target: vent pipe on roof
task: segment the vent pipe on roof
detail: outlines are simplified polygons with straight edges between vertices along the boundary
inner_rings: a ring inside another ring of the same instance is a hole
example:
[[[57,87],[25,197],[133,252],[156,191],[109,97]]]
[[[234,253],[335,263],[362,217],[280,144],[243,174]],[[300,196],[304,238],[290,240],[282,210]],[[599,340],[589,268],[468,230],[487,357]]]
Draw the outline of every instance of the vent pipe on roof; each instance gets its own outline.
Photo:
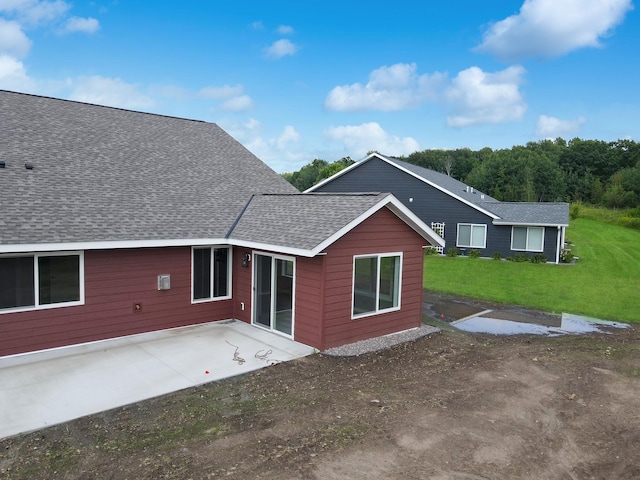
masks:
[[[26,163],[25,164],[25,168],[28,170],[32,170],[34,169],[34,165],[32,163],[28,162]]]
[[[6,165],[5,161],[4,160],[0,160],[0,168],[4,169]]]

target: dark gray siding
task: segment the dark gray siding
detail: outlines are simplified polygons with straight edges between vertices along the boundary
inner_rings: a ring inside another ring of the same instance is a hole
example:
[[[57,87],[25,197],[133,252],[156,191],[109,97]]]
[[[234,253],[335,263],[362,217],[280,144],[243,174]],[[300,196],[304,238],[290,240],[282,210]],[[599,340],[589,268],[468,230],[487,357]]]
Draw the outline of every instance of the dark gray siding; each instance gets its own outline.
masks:
[[[492,218],[473,207],[377,158],[373,158],[316,189],[315,192],[389,192],[393,194],[428,225],[434,222],[445,222],[445,251],[456,246],[457,234],[457,224],[462,223],[487,225],[486,249],[479,249],[482,256],[490,257],[497,252],[504,258],[521,253],[531,256],[532,252],[518,252],[510,250],[512,226],[496,226],[492,224]],[[545,255],[549,261],[555,261],[555,256],[557,228],[548,226],[545,230]],[[471,250],[466,247],[465,252]]]

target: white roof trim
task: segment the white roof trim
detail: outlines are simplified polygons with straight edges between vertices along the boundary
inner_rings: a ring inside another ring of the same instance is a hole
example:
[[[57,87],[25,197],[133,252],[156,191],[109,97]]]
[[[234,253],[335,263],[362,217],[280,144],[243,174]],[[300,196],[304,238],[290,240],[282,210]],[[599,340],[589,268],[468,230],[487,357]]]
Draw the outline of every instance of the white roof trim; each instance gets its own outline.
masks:
[[[570,224],[558,223],[547,223],[525,222],[510,221],[499,219],[497,219],[492,222],[494,225],[505,226],[528,226],[551,227],[568,227]]]
[[[484,209],[473,203],[466,200],[461,197],[437,184],[432,182],[417,174],[397,164],[390,159],[378,153],[372,153],[371,155],[344,169],[339,172],[306,190],[304,193],[308,193],[333,180],[338,177],[376,157],[390,165],[439,190],[448,195],[488,216],[493,219],[499,219],[499,216],[489,211]]]
[[[387,207],[411,228],[433,246],[438,245],[444,247],[444,240],[405,206],[393,194],[388,194],[373,206],[323,241],[312,249],[297,248],[229,238],[181,239],[150,240],[136,241],[113,241],[29,244],[7,245],[0,245],[0,253],[27,253],[61,251],[101,250],[108,249],[143,248],[189,246],[214,245],[227,245],[272,251],[296,256],[313,257],[320,254],[328,247],[382,208]]]
[[[360,165],[364,163],[373,157],[373,153],[364,159],[357,162],[347,167],[333,175],[323,180],[317,184],[304,191],[303,193],[310,193],[321,186],[344,174]]]
[[[60,243],[24,244],[0,245],[0,253],[48,252],[53,251],[92,250],[163,247],[184,246],[213,245],[225,245],[229,244],[229,240],[224,238],[206,238],[204,239],[169,239],[147,240],[119,241],[104,241]]]
[[[444,240],[440,237],[397,199],[394,195],[388,193],[381,201],[370,208],[355,219],[322,242],[312,250],[319,253],[335,242],[379,210],[384,207],[389,206],[390,210],[427,241],[444,247]]]

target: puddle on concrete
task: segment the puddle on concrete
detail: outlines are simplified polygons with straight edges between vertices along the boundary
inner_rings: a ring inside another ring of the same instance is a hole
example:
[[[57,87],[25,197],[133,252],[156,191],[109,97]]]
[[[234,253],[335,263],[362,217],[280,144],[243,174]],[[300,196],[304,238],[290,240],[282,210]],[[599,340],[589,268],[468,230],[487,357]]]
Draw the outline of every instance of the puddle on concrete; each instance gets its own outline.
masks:
[[[603,320],[582,316],[563,313],[558,326],[545,325],[529,322],[524,322],[505,319],[491,318],[492,312],[485,312],[480,316],[475,316],[451,323],[453,326],[464,331],[478,333],[486,333],[500,335],[533,334],[539,335],[556,336],[569,334],[600,333],[610,333],[606,331],[615,328],[626,328],[630,325],[623,323]]]

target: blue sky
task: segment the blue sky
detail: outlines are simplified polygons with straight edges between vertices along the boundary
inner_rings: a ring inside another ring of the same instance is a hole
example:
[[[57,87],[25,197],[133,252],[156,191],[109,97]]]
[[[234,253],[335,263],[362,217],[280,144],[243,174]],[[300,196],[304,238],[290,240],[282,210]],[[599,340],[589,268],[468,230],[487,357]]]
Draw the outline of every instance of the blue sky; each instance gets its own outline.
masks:
[[[367,1],[172,1],[128,1],[0,0],[0,88],[156,113],[215,122],[278,172],[293,171],[316,158],[333,161],[348,155],[357,161],[373,149],[388,155],[409,155],[412,151],[436,148],[502,148],[553,137],[613,140],[624,138],[640,141],[640,14],[631,0],[569,0]]]

